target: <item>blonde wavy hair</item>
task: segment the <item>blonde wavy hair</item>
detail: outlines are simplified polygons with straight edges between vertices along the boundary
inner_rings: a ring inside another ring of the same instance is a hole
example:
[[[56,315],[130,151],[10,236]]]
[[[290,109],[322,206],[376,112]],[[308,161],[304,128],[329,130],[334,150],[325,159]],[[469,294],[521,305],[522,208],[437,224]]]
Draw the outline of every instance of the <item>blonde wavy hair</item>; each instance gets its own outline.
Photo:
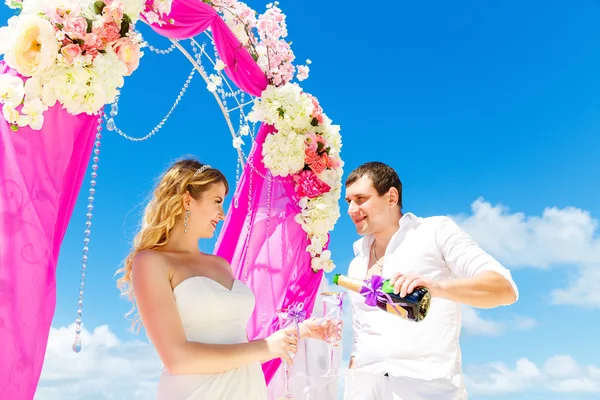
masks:
[[[153,195],[145,209],[140,230],[135,237],[130,253],[125,258],[123,267],[116,272],[123,274],[117,281],[117,285],[122,295],[132,301],[132,309],[127,313],[126,317],[135,312],[135,318],[132,324],[132,330],[138,332],[143,324],[137,312],[136,298],[133,292],[132,271],[133,260],[139,252],[149,249],[157,249],[164,246],[168,243],[170,234],[178,219],[185,212],[183,198],[187,192],[197,201],[213,184],[224,183],[227,192],[229,189],[228,182],[223,174],[217,169],[209,168],[195,176],[195,172],[204,165],[194,159],[185,159],[176,162],[161,176]]]

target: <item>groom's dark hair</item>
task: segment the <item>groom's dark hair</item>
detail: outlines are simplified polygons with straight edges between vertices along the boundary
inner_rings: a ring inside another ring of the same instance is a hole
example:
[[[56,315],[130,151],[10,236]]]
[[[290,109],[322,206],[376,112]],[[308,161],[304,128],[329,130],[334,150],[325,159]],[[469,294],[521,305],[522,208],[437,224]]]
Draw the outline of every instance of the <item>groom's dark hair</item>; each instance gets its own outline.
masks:
[[[397,173],[393,168],[382,162],[369,162],[359,166],[348,175],[345,184],[346,187],[350,186],[365,175],[369,177],[377,193],[381,196],[388,192],[392,187],[396,188],[399,194],[398,205],[402,210],[402,183]]]

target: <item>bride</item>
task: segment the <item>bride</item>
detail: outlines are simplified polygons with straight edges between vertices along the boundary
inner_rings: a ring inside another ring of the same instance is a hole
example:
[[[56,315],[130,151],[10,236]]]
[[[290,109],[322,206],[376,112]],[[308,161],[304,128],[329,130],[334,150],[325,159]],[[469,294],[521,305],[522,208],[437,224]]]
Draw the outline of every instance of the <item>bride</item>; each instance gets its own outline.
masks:
[[[175,163],[164,173],[145,211],[142,228],[135,238],[132,251],[125,260],[118,283],[122,293],[128,296],[139,313],[133,327],[143,325],[164,366],[158,387],[158,399],[170,400],[187,399],[232,399],[265,400],[267,396],[266,386],[260,363],[279,358],[291,364],[293,355],[297,350],[298,340],[306,337],[322,339],[326,329],[332,329],[329,323],[310,319],[300,324],[300,339],[294,329],[278,330],[265,339],[248,341],[245,328],[255,306],[254,294],[244,283],[234,278],[230,264],[220,257],[199,252],[198,239],[213,237],[218,222],[224,219],[223,203],[228,190],[227,180],[219,170],[189,158]]]

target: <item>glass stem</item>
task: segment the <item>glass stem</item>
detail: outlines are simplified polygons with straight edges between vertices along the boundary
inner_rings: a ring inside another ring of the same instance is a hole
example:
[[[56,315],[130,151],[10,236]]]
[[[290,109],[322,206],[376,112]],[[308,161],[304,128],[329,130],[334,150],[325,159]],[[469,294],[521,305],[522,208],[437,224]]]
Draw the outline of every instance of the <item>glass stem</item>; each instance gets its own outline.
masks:
[[[287,396],[290,394],[290,387],[289,376],[290,368],[288,364],[286,363],[284,367],[285,384],[284,395]]]

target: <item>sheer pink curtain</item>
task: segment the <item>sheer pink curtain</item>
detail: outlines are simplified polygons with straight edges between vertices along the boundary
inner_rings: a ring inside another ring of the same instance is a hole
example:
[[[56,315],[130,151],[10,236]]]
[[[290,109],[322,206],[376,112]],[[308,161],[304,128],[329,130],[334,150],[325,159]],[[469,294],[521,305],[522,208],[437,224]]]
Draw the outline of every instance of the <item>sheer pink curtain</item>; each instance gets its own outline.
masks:
[[[238,201],[237,208],[232,202],[215,252],[230,261],[237,277],[248,284],[256,296],[256,307],[248,328],[249,339],[266,337],[275,330],[277,321],[275,311],[303,301],[306,310],[312,310],[323,272],[313,273],[310,267],[310,256],[306,251],[309,241],[306,234],[294,219],[299,210],[294,192],[294,185],[290,179],[272,178],[262,163],[262,147],[266,136],[275,130],[270,126],[262,126],[256,138],[236,194]],[[151,25],[155,31],[167,37],[181,39],[195,36],[210,27],[219,56],[226,64],[225,72],[239,88],[252,95],[259,96],[268,84],[265,75],[214,9],[198,0],[176,0],[168,18],[175,20],[174,24]],[[277,360],[262,365],[268,383],[279,366],[281,361]]]
[[[59,251],[92,150],[98,116],[71,116],[58,105],[46,112],[42,131],[34,131],[29,128],[20,128],[18,132],[12,131],[0,112],[0,398],[5,399],[33,399],[39,378],[45,353],[48,335],[55,307],[55,272]],[[0,74],[17,74],[0,61]]]

